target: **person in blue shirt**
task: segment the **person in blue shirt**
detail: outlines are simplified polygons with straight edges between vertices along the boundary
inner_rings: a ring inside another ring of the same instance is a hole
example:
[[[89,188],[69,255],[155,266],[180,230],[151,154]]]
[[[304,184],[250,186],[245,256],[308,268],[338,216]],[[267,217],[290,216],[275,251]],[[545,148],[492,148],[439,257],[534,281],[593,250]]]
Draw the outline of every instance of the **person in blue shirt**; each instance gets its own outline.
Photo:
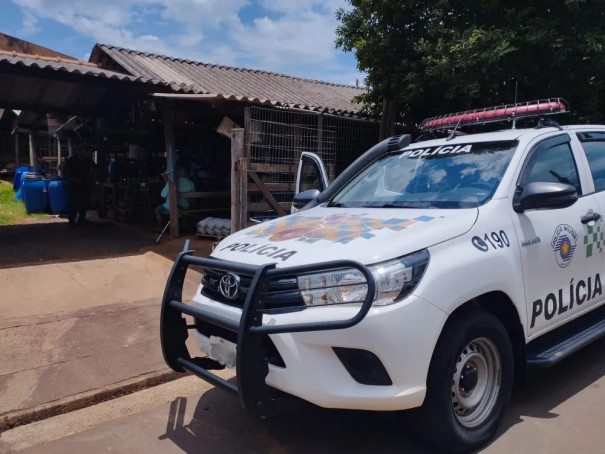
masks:
[[[162,227],[163,216],[169,216],[169,186],[167,174],[162,172],[162,177],[165,182],[165,185],[161,192],[161,196],[165,199],[164,203],[158,205],[155,209],[155,217],[158,230]],[[178,192],[191,192],[195,191],[194,183],[186,177],[185,171],[182,166],[177,166],[175,170],[175,174]],[[190,204],[188,199],[184,198],[178,198],[178,202],[179,208],[185,210],[189,209]]]

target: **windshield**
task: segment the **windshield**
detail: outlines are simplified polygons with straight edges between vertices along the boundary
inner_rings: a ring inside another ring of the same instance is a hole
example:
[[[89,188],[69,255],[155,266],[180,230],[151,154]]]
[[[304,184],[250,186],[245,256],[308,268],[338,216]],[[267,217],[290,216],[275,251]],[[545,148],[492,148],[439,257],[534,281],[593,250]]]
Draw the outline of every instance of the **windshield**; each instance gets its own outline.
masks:
[[[518,141],[498,141],[408,149],[392,154],[386,155],[373,163],[342,188],[330,201],[329,206],[359,207],[461,208],[474,207],[485,203],[492,197],[501,180],[504,173],[517,146]]]

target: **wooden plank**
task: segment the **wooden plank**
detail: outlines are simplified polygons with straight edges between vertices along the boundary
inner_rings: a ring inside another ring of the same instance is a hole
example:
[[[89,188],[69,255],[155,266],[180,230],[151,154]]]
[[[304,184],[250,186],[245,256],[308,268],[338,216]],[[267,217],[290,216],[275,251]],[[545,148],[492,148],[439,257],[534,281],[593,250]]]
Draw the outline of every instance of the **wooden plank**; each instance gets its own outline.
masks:
[[[195,199],[206,199],[225,198],[229,198],[231,193],[226,191],[217,192],[215,191],[210,192],[178,192],[178,198]]]
[[[185,210],[181,210],[181,215],[188,215],[200,213],[219,212],[228,212],[230,211],[230,207],[217,207],[215,208],[193,209]]]
[[[274,192],[278,191],[283,192],[295,192],[295,183],[277,183],[263,182],[263,184],[269,191]],[[248,186],[248,192],[260,192],[261,190],[254,182],[250,182]]]
[[[249,170],[254,172],[261,173],[297,173],[297,165],[283,165],[271,164],[253,163],[249,163]]]
[[[249,203],[248,208],[250,212],[265,211],[275,211],[273,207],[269,203],[265,202],[256,202],[254,203]],[[291,202],[278,202],[282,210],[289,213],[291,205]]]
[[[248,174],[252,179],[257,186],[261,191],[263,195],[271,206],[277,212],[279,216],[284,216],[287,214],[284,210],[275,199],[269,190],[265,187],[260,179],[256,173],[252,171],[249,171]]]

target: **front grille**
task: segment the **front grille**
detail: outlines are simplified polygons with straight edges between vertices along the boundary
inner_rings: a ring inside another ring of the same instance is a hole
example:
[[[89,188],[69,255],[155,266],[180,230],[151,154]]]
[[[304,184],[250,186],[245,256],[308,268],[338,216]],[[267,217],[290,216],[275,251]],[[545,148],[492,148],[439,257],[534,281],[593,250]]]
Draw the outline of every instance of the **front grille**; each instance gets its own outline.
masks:
[[[272,278],[269,283],[269,289],[263,296],[265,311],[270,311],[274,312],[286,310],[298,310],[303,309],[305,305],[299,290],[296,277],[287,277],[283,278]],[[252,276],[239,274],[240,281],[240,291],[236,298],[231,300],[224,297],[220,292],[219,285],[222,278],[227,272],[215,269],[205,268],[202,280],[202,294],[216,301],[233,306],[242,308],[244,303],[252,281]]]

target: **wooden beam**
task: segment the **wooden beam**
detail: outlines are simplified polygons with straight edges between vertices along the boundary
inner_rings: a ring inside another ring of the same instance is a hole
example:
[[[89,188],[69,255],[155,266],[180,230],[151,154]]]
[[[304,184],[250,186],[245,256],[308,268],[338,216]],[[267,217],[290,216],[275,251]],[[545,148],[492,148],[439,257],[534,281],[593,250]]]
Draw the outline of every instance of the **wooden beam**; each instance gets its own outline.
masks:
[[[178,193],[178,198],[201,199],[208,199],[229,198],[231,192],[216,191],[206,192],[198,191],[193,192],[182,192]]]
[[[29,158],[30,166],[36,166],[36,142],[35,133],[31,132],[29,134]]]
[[[278,191],[281,192],[295,192],[295,183],[281,183],[267,182],[263,182],[263,184],[269,191],[274,192]],[[248,192],[260,192],[261,190],[254,182],[250,182],[248,186]]]
[[[265,211],[276,210],[269,203],[265,202],[256,202],[247,204],[250,211],[261,212]],[[282,211],[288,212],[291,207],[291,202],[278,202]]]
[[[59,174],[59,168],[60,170],[62,156],[61,149],[61,139],[59,138],[56,139],[57,151],[57,171]]]
[[[323,113],[318,114],[318,119],[317,140],[317,151],[318,156],[322,157],[323,145]]]
[[[245,157],[244,132],[244,128],[235,128],[231,130],[231,191],[232,195],[231,202],[231,234],[246,227],[247,223],[247,212],[242,213],[245,209],[245,205],[240,202],[247,199],[247,161]]]
[[[264,185],[256,173],[252,171],[249,171],[248,174],[259,188],[266,199],[273,209],[277,212],[279,216],[284,216],[287,214],[284,210],[276,200],[268,189],[266,189]]]
[[[254,172],[261,173],[289,173],[293,174],[296,173],[298,165],[284,165],[270,164],[254,163],[250,163],[249,170]]]

